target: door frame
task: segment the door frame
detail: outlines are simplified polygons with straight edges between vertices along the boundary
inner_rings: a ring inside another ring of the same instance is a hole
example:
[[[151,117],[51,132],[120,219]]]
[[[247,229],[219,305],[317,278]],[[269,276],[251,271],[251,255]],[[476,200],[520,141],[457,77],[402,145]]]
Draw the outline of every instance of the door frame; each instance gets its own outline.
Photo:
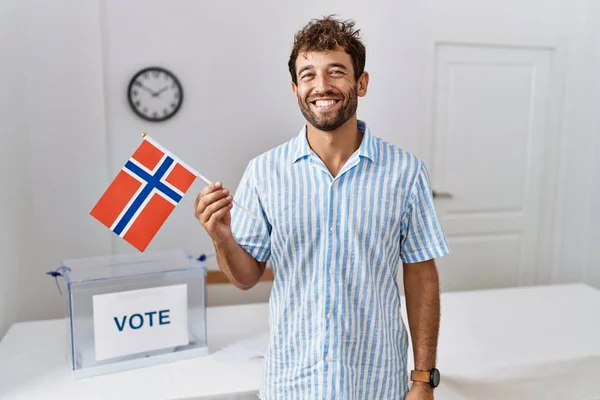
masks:
[[[539,241],[536,250],[536,264],[532,279],[521,282],[522,285],[552,284],[560,255],[560,244],[562,230],[560,218],[564,197],[559,188],[559,174],[566,161],[566,152],[559,152],[565,138],[561,128],[564,108],[563,103],[565,90],[566,60],[566,40],[559,37],[537,36],[522,32],[502,33],[485,32],[474,30],[437,29],[428,32],[422,39],[425,52],[425,84],[425,90],[422,120],[423,132],[419,150],[420,156],[427,165],[432,165],[434,152],[434,136],[436,77],[436,48],[440,45],[476,45],[490,47],[506,47],[551,50],[553,55],[550,72],[549,101],[546,124],[547,128],[545,143],[545,161],[541,195],[539,202],[540,208],[538,234]]]

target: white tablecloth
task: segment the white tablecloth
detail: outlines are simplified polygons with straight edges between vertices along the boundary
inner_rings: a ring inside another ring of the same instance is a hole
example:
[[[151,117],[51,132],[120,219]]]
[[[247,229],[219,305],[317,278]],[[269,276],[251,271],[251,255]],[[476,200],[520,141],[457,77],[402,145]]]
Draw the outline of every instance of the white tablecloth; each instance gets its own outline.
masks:
[[[455,400],[474,399],[483,400],[508,399],[581,400],[600,399],[600,291],[581,284],[450,293],[442,294],[442,315],[439,344],[438,365],[442,374],[442,384],[436,391],[436,400]],[[208,308],[210,356],[76,381],[71,377],[64,354],[64,322],[56,320],[14,324],[0,344],[0,396],[9,399],[55,398],[66,399],[115,398],[173,399],[184,398],[225,399],[256,398],[262,372],[262,361],[247,361],[225,358],[219,350],[240,340],[259,338],[267,332],[267,304]]]
[[[262,374],[262,362],[231,362],[214,355],[219,349],[239,340],[263,334],[268,328],[268,307],[263,303],[224,307],[211,307],[207,309],[207,331],[209,346],[209,356],[79,380],[75,380],[71,375],[65,352],[65,334],[66,324],[61,320],[54,320],[20,323],[13,325],[0,343],[0,399],[7,399],[135,399],[181,399],[185,398],[228,399],[255,399]]]
[[[442,313],[439,342],[438,365],[442,374],[443,384],[437,392],[436,399],[463,400],[469,399],[492,400],[583,400],[600,399],[600,291],[582,284],[572,284],[541,287],[450,293],[442,297]]]

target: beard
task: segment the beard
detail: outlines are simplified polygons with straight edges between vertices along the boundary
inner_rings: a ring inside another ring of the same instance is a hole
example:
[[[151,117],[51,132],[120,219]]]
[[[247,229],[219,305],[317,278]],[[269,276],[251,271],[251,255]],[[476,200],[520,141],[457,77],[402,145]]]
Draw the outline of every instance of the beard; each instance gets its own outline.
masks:
[[[298,102],[301,112],[309,123],[317,129],[323,131],[332,131],[340,127],[354,115],[357,109],[358,99],[356,94],[357,90],[357,84],[350,91],[341,98],[340,95],[330,91],[317,96],[304,99],[298,98]],[[334,98],[340,100],[336,104],[337,109],[326,112],[315,112],[312,102],[322,98]]]

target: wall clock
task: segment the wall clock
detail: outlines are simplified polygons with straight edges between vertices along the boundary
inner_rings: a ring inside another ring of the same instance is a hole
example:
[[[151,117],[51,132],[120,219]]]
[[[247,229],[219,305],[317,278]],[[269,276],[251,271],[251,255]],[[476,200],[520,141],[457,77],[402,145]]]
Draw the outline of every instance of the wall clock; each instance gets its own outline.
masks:
[[[141,70],[134,75],[129,83],[127,95],[129,103],[132,109],[137,115],[145,120],[153,122],[158,122],[167,120],[175,115],[179,110],[183,101],[183,89],[178,79],[173,73],[166,69],[159,67],[149,67]]]

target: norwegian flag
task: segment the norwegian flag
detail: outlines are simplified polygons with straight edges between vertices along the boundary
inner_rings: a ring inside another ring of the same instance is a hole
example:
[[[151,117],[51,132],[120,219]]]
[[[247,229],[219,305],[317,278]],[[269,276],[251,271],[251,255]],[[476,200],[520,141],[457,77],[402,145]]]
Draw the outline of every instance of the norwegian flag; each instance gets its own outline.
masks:
[[[139,146],[117,175],[89,214],[137,249],[143,252],[180,201],[198,176],[198,173],[152,139],[144,134],[143,140]]]

